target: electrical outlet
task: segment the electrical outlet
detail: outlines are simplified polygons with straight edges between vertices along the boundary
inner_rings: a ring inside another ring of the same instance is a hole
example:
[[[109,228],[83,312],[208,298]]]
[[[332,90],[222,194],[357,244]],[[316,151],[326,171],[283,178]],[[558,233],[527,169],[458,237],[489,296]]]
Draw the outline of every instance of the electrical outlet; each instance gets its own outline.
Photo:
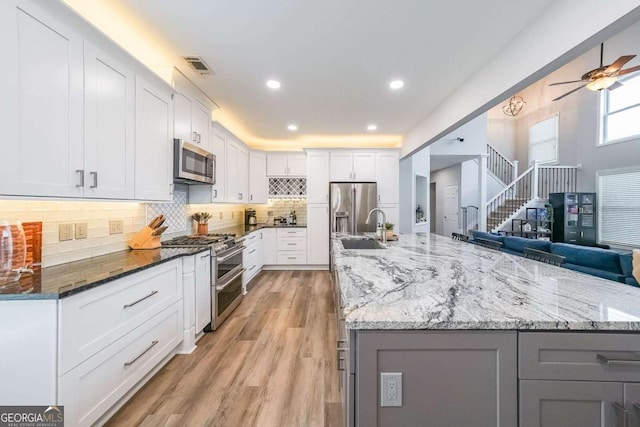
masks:
[[[59,227],[59,241],[68,241],[73,240],[73,231],[72,224],[60,224]]]
[[[381,401],[380,403],[381,407],[402,407],[402,373],[387,373],[383,372],[381,375]]]
[[[110,235],[117,234],[122,234],[123,232],[123,221],[121,220],[112,220],[110,221],[109,222],[109,233]]]
[[[76,223],[75,226],[75,239],[86,239],[87,237],[87,223]]]

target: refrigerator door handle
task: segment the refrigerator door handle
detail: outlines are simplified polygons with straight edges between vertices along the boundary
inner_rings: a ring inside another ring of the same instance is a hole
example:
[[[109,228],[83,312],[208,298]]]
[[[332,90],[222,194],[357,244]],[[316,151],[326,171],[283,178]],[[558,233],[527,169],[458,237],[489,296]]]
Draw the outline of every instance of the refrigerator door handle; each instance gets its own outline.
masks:
[[[354,184],[352,187],[352,207],[351,211],[352,215],[352,226],[353,234],[356,235],[358,230],[357,229],[356,207],[356,187]]]

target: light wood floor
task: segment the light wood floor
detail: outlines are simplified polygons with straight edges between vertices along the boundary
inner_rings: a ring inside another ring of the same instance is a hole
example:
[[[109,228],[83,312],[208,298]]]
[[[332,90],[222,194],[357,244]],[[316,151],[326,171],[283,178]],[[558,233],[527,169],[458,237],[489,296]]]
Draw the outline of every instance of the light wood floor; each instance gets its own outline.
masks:
[[[340,426],[342,421],[335,346],[335,319],[329,271],[280,271],[276,272],[263,272],[255,278],[253,287],[240,305],[218,331],[206,334],[199,340],[197,349],[190,355],[177,355],[150,380],[109,422],[108,426],[227,426],[231,427],[242,426]]]

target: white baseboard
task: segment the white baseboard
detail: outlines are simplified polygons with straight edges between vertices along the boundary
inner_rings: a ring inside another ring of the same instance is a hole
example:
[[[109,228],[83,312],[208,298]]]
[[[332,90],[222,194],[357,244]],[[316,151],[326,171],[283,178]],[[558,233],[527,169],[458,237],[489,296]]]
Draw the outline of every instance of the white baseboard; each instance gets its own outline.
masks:
[[[329,265],[269,265],[265,265],[262,269],[266,271],[316,271],[329,270]]]

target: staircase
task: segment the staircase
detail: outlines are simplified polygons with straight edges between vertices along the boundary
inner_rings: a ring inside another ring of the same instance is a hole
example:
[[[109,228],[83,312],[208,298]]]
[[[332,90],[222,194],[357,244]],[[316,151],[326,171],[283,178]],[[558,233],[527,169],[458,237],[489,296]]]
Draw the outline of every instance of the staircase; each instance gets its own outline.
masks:
[[[509,160],[493,146],[487,143],[487,170],[496,178],[506,186],[515,180],[518,175],[518,160],[511,161]]]
[[[519,176],[511,181],[503,190],[486,203],[487,215],[487,231],[497,231],[511,220],[518,212],[522,208],[533,200],[547,200],[550,193],[561,192],[576,192],[579,166],[542,166],[536,163]],[[500,179],[509,179],[509,174],[515,170],[508,165],[514,163],[509,161],[492,147],[488,145],[489,154],[487,167],[489,171]],[[491,148],[496,154],[492,154]],[[517,162],[514,169],[517,170]]]

